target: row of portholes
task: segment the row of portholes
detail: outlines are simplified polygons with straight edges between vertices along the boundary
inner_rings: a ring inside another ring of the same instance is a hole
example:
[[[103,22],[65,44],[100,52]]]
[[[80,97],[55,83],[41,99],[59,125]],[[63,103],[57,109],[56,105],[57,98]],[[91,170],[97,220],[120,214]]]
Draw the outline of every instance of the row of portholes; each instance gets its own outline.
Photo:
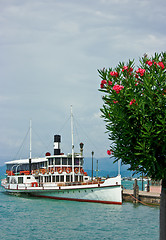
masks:
[[[64,191],[58,191],[58,195],[60,193],[71,193],[71,191],[66,191],[68,192]],[[81,193],[79,192],[84,192],[82,191],[79,190],[78,192]],[[83,191],[86,192],[88,191],[86,190]],[[91,191],[92,192],[93,192],[92,188]],[[75,191],[72,192],[75,193]]]

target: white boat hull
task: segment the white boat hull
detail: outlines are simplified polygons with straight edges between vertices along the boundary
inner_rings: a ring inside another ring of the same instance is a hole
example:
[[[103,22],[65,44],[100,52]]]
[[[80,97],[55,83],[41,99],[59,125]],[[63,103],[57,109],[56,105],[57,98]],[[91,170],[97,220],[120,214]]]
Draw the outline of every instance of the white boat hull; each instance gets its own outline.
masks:
[[[110,204],[117,204],[121,205],[122,204],[122,200],[121,181],[120,176],[115,177],[117,178],[111,178],[106,180],[104,183],[100,184],[81,185],[65,186],[52,186],[36,187],[20,185],[12,184],[3,187],[10,193],[26,193],[31,195],[31,196],[47,198],[59,200],[77,201],[84,202],[94,202]]]
[[[114,186],[116,187],[111,186],[109,187],[100,187],[96,188],[92,187],[91,188],[65,189],[61,188],[60,190],[45,190],[38,192],[38,191],[31,193],[31,195],[39,197],[49,198],[53,199],[62,200],[76,201],[87,202],[95,202],[111,204],[122,204],[121,197],[121,187],[119,186]]]

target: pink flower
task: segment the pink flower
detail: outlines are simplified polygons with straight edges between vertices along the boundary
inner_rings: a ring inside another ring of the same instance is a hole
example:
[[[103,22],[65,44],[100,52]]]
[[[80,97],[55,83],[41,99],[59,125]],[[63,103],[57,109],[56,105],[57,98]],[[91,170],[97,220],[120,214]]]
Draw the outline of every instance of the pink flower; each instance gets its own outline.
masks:
[[[149,60],[145,62],[147,63],[145,64],[149,64],[147,65],[151,66],[153,65],[153,62]]]
[[[158,62],[158,64],[163,70],[165,68],[164,64],[162,63],[164,62]]]
[[[111,150],[107,150],[107,154],[110,155],[111,155],[112,151]]]
[[[101,83],[102,84],[106,84],[108,82],[106,80],[102,80]]]
[[[124,72],[126,70],[128,70],[128,66],[124,66],[122,70]]]
[[[129,104],[130,105],[131,105],[137,101],[134,99],[133,98]]]
[[[134,69],[130,67],[130,69],[128,66],[124,66],[122,70],[124,72],[126,69],[128,73],[129,72],[132,72],[133,70]]]
[[[117,94],[125,87],[121,85],[114,85],[113,88],[113,90],[115,90]]]
[[[101,89],[105,87],[104,84],[108,83],[107,82],[106,80],[102,80],[100,86]]]
[[[117,73],[119,72],[111,71],[110,74],[112,76],[118,77],[119,74]]]
[[[135,76],[137,79],[139,77],[137,73]]]
[[[140,68],[135,72],[138,73],[141,75],[139,76],[143,76],[145,72],[145,69]]]
[[[115,104],[119,102],[114,100],[113,99],[113,103],[115,103]]]
[[[113,84],[112,81],[108,81],[108,85],[112,85]]]

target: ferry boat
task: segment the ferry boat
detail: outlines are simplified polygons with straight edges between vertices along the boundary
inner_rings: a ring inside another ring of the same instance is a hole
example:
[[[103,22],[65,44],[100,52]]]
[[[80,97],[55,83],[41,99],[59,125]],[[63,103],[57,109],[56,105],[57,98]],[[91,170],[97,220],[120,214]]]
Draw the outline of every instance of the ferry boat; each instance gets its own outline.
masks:
[[[73,136],[72,139],[72,154],[67,154],[61,153],[60,143],[61,143],[61,135],[54,135],[54,153],[52,156],[48,151],[43,158],[31,158],[31,146],[30,149],[30,157],[26,159],[15,160],[6,162],[6,178],[1,180],[1,184],[5,189],[8,193],[17,194],[27,194],[31,196],[54,199],[59,200],[64,200],[86,202],[93,202],[111,204],[117,204],[121,205],[122,203],[121,178],[120,174],[116,177],[106,179],[105,181],[101,181],[99,178],[94,180],[90,178],[84,170],[83,167],[84,160],[83,155],[83,143],[80,143],[80,153],[74,153]]]

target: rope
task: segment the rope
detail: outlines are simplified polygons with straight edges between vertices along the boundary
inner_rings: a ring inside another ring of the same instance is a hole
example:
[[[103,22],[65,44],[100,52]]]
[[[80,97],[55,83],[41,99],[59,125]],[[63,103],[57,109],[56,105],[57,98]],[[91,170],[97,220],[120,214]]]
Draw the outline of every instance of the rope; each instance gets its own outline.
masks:
[[[127,191],[127,189],[122,186],[123,190],[124,188],[130,196],[137,201],[146,206],[157,207],[151,204],[147,204],[134,197],[134,196]]]
[[[26,139],[27,139],[28,134],[30,129],[27,130],[29,131],[27,131],[25,136],[23,140],[19,149],[15,155],[15,157],[13,157],[13,160],[16,159],[19,153],[21,154],[20,151],[21,151]]]

